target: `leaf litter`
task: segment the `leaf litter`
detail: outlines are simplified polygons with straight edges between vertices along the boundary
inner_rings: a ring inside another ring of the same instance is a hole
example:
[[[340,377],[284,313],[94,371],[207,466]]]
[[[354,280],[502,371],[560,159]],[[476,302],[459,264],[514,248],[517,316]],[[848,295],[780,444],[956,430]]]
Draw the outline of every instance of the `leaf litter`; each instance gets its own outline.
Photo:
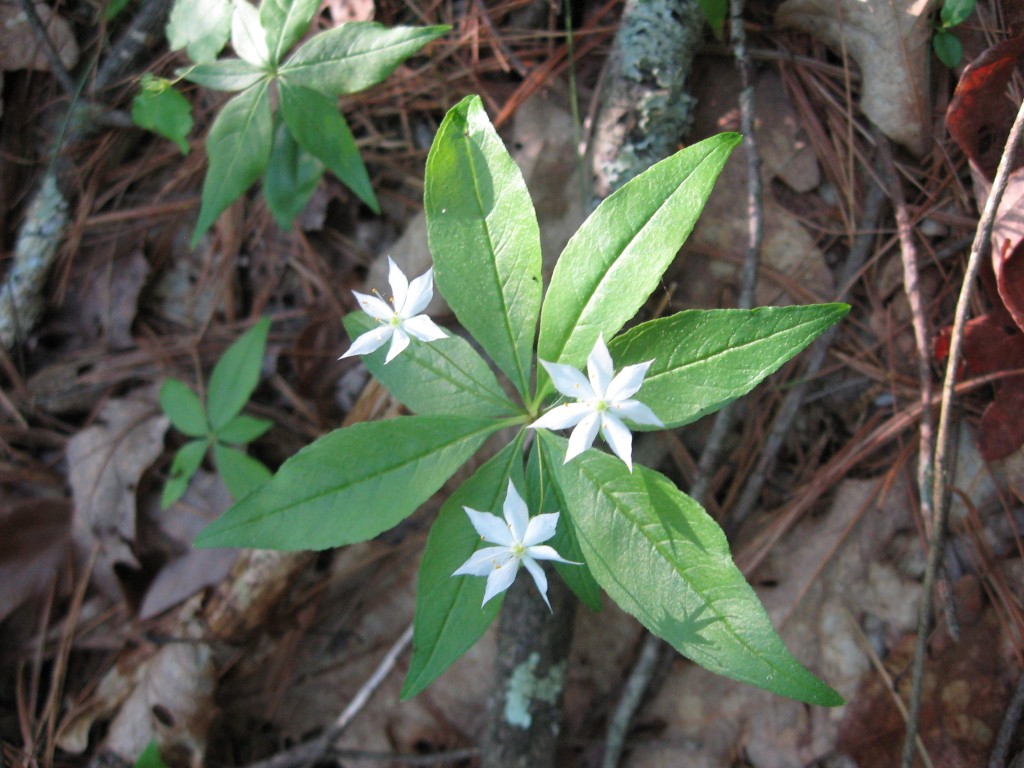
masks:
[[[260,203],[234,205],[195,254],[180,247],[195,216],[202,152],[183,161],[171,145],[148,139],[122,147],[113,128],[79,160],[92,176],[77,204],[58,291],[31,345],[3,361],[0,438],[3,503],[0,557],[0,635],[4,689],[35,686],[34,710],[0,696],[3,745],[4,759],[29,766],[42,741],[23,739],[53,714],[40,704],[53,681],[66,690],[57,706],[64,763],[114,755],[130,762],[150,737],[162,742],[174,764],[243,764],[272,754],[332,722],[410,619],[416,562],[432,512],[426,509],[390,537],[319,558],[190,550],[194,530],[228,503],[216,479],[203,472],[178,506],[160,514],[155,504],[175,446],[156,407],[155,390],[166,375],[193,381],[255,317],[271,312],[280,349],[266,372],[256,407],[279,426],[252,447],[271,466],[355,412],[375,418],[395,408],[371,387],[343,405],[336,393],[357,365],[335,363],[346,342],[339,320],[385,255],[410,256],[426,148],[445,107],[468,92],[481,92],[490,112],[512,122],[548,230],[579,210],[564,112],[566,52],[560,20],[523,2],[467,5],[464,13],[377,3],[377,21],[456,24],[453,33],[376,90],[345,99],[385,214],[376,219],[330,180],[318,192],[318,212],[292,233],[279,232]],[[853,292],[854,310],[791,433],[756,514],[741,529],[733,545],[790,645],[849,698],[846,710],[809,712],[673,661],[630,732],[625,765],[793,765],[843,755],[866,765],[894,761],[903,727],[891,684],[907,670],[923,559],[910,460],[919,405],[911,367],[912,343],[886,222]],[[921,9],[880,31],[858,15],[849,37],[821,36],[827,45],[780,30],[765,8],[750,7],[760,65],[757,90],[769,226],[762,291],[769,302],[827,300],[836,286],[836,263],[854,235],[871,165],[871,124],[913,152],[898,158],[918,224],[931,327],[948,325],[963,251],[946,252],[973,232],[983,192],[972,189],[955,148],[921,105],[948,100],[950,81],[927,67]],[[1019,234],[998,223],[990,286],[968,335],[958,492],[964,493],[953,530],[958,566],[949,576],[965,639],[955,646],[940,625],[928,669],[921,741],[934,766],[983,762],[1021,661],[1019,501],[1019,378]],[[411,703],[397,704],[401,675],[395,672],[345,736],[343,747],[432,754],[475,745],[494,652],[492,635]],[[642,634],[632,619],[610,608],[600,615],[581,612],[567,694],[563,765],[595,765],[605,726]],[[689,249],[650,314],[731,302],[746,217],[736,200],[744,175],[734,162]],[[735,482],[751,469],[782,390],[801,375],[797,364],[754,393],[714,481],[712,510],[729,510]],[[578,10],[576,74],[583,114],[601,86],[599,72],[617,20],[615,4],[584,3]],[[1006,86],[987,75],[977,82],[993,91],[959,113],[991,122],[966,128],[975,146],[961,150],[990,176],[1000,141],[977,142],[998,128]],[[704,132],[727,129],[737,90],[727,73],[733,65],[711,46],[697,58],[708,73]],[[46,74],[8,74],[7,108],[29,113],[54,94]],[[665,467],[689,479],[706,428],[701,424],[669,439]],[[46,642],[62,634],[72,639],[67,668],[25,676],[30,651],[56,659]],[[99,552],[88,581],[89,609],[69,624],[68,586],[92,551]],[[331,3],[320,25],[368,12],[365,4]],[[998,31],[991,6],[982,3],[972,23]],[[209,125],[210,97],[195,92],[197,118]],[[49,618],[40,619],[40,600],[54,600]],[[253,573],[274,573],[269,591]],[[80,42],[96,33],[79,25]],[[0,149],[14,140],[0,130]]]

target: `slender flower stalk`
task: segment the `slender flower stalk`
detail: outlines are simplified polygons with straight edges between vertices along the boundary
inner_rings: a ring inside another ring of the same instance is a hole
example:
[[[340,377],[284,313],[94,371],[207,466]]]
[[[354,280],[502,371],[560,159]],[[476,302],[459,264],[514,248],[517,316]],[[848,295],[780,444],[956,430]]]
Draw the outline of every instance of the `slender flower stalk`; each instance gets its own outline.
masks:
[[[487,582],[482,605],[511,586],[521,565],[526,567],[550,611],[551,606],[547,596],[547,578],[537,560],[548,560],[579,565],[563,558],[551,547],[542,543],[554,537],[560,513],[547,513],[530,517],[527,506],[517,491],[510,479],[503,509],[504,522],[494,514],[464,507],[473,527],[484,540],[496,545],[478,550],[451,575],[487,576]]]
[[[410,283],[402,271],[389,256],[389,281],[392,293],[391,305],[377,295],[369,295],[353,291],[362,309],[380,323],[379,327],[360,335],[340,358],[371,353],[391,339],[391,344],[385,360],[386,365],[408,346],[411,336],[426,343],[448,337],[426,314],[420,314],[429,303],[433,295],[432,268]]]
[[[575,426],[570,436],[565,463],[591,447],[599,431],[613,452],[632,470],[632,434],[622,419],[626,419],[637,425],[665,426],[647,405],[630,398],[640,390],[647,371],[653,360],[627,366],[615,375],[611,357],[603,338],[599,336],[587,362],[588,378],[573,366],[540,361],[549,374],[556,389],[563,395],[575,400],[554,407],[531,424],[529,428],[563,429]]]

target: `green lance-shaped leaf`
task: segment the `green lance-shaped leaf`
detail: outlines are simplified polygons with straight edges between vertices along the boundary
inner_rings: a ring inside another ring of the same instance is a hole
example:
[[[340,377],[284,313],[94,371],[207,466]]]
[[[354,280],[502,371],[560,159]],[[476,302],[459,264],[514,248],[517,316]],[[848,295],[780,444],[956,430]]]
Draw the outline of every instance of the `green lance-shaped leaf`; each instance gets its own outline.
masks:
[[[603,609],[600,587],[589,570],[568,514],[560,514],[555,536],[546,543],[552,547],[564,558],[572,563],[553,561],[552,565],[577,597],[591,610],[598,611]],[[532,514],[555,512],[561,513],[565,506],[565,501],[558,494],[558,489],[548,466],[543,463],[543,456],[538,442],[534,441],[531,447],[526,474],[528,501]]]
[[[398,401],[417,414],[447,414],[486,418],[514,415],[518,410],[507,398],[490,368],[468,342],[450,332],[447,338],[427,343],[413,340],[408,348],[389,363],[384,363],[389,344],[362,358],[367,367]],[[352,339],[377,327],[378,323],[362,311],[346,315],[343,322]]]
[[[224,47],[230,35],[233,9],[230,0],[175,0],[166,29],[167,38],[172,51],[186,48],[189,58],[195,63],[204,63],[213,61]]]
[[[649,629],[687,657],[711,671],[810,704],[834,707],[843,703],[842,698],[795,660],[777,635],[761,603],[732,560],[724,533],[703,509],[659,473],[638,465],[631,474],[617,458],[591,449],[567,464],[562,463],[568,441],[544,431],[538,432],[545,458],[550,463],[591,572],[612,599]]]
[[[259,15],[261,23],[266,32],[271,64],[276,65],[281,61],[285,53],[301,38],[320,5],[319,0],[263,0],[260,6]]]
[[[233,499],[238,500],[247,496],[270,479],[272,474],[268,468],[260,461],[238,449],[227,446],[217,442],[214,446],[214,458],[219,473]]]
[[[655,288],[692,229],[728,157],[741,138],[736,134],[721,134],[687,148],[649,168],[604,200],[572,237],[557,262],[542,310],[538,351],[539,359],[582,367],[600,333],[608,342],[635,313]]]
[[[291,82],[287,77],[279,80],[282,116],[291,133],[300,146],[322,162],[369,207],[376,212],[380,212],[367,171],[361,157],[353,135],[337,106],[336,100],[317,91]]]
[[[203,187],[200,214],[192,240],[193,247],[221,213],[259,178],[267,166],[272,145],[272,121],[267,81],[261,81],[233,98],[223,108],[211,127],[206,143],[209,164]]]
[[[667,429],[684,425],[718,409],[746,393],[807,346],[822,333],[847,314],[849,307],[843,303],[804,306],[770,307],[749,310],[689,310],[638,325],[612,341],[609,347],[617,368],[653,359],[636,398],[653,410]],[[663,427],[635,427],[647,430]]]
[[[263,79],[268,78],[268,74],[264,69],[238,58],[227,58],[215,61],[177,70],[178,75],[189,81],[214,90],[231,92],[244,90],[254,85]]]
[[[216,436],[219,441],[231,445],[241,445],[251,442],[266,433],[273,425],[272,421],[243,414],[240,414],[231,419],[227,424],[216,432]]]
[[[450,110],[437,133],[427,161],[424,200],[430,249],[434,257],[436,284],[458,318],[524,396],[529,390],[533,345],[541,296],[541,251],[537,219],[523,177],[489,121],[479,98],[471,95]]]
[[[196,393],[187,384],[175,379],[167,379],[161,387],[158,399],[162,409],[176,429],[191,437],[202,437],[207,435],[209,431],[205,409]]]
[[[430,497],[479,447],[488,436],[504,426],[506,422],[445,416],[407,416],[380,422],[361,423],[332,432],[310,444],[286,461],[266,485],[228,509],[224,515],[201,532],[194,545],[202,547],[248,547],[284,550],[318,550],[367,540],[398,524]]]
[[[262,318],[227,349],[212,371],[207,392],[207,411],[211,427],[217,433],[236,416],[248,401],[257,385],[270,324],[270,318]]]
[[[280,76],[293,82],[333,96],[355,93],[383,81],[400,63],[431,41],[446,33],[450,26],[412,27],[401,26],[388,28],[373,22],[347,22],[313,37],[296,50],[278,70]]]
[[[258,10],[246,0],[234,0],[234,12],[232,18],[231,43],[236,53],[244,60],[258,67],[267,67],[270,62],[266,33],[261,25]]]
[[[262,190],[266,203],[278,225],[285,230],[290,229],[293,221],[302,211],[316,190],[323,176],[324,166],[319,160],[298,145],[285,123],[279,122],[275,131],[274,145],[264,177]]]
[[[178,450],[172,462],[168,478],[161,496],[161,509],[166,509],[182,497],[188,488],[191,479],[201,464],[209,444],[206,439],[189,441]]]
[[[402,700],[411,698],[423,690],[464,653],[481,637],[497,615],[503,602],[504,593],[498,595],[481,607],[487,580],[477,577],[451,575],[481,546],[481,538],[471,524],[463,507],[484,511],[500,510],[506,495],[508,478],[518,469],[521,478],[522,431],[516,439],[476,471],[443,505],[429,533],[418,575],[412,658],[401,693]]]

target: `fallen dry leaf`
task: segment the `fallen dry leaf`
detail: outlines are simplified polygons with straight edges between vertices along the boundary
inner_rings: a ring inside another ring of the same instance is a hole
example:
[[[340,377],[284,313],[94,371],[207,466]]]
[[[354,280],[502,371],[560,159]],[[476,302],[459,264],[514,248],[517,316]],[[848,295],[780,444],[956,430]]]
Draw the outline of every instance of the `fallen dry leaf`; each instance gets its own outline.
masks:
[[[962,641],[934,649],[926,656],[919,734],[935,766],[984,766],[993,746],[994,737],[1010,697],[1009,671],[1016,665],[1007,647],[1000,647],[992,639],[1005,633],[996,611],[990,606],[979,620],[963,629]],[[837,737],[837,748],[863,766],[891,764],[893,755],[899,754],[905,731],[905,721],[893,702],[895,694],[880,675],[867,676],[848,708]],[[899,679],[901,695],[905,702],[909,693],[909,675],[904,674],[911,664],[916,638],[908,634],[894,646],[885,664],[892,679]]]
[[[946,124],[950,134],[984,178],[991,180],[994,176],[1016,109],[1006,97],[1006,87],[1016,67],[1018,57],[1024,52],[1024,35],[1020,35],[990,48],[967,65],[962,73],[946,113]]]
[[[14,3],[2,3],[0,7],[0,70],[31,69],[49,71],[50,65],[20,6]],[[56,49],[65,68],[70,70],[78,61],[79,49],[69,24],[45,4],[39,3],[34,5],[36,12],[45,26],[51,41]]]
[[[212,696],[216,686],[216,671],[210,646],[206,642],[170,642],[146,663],[141,672],[138,685],[124,703],[111,723],[105,747],[130,766],[151,741],[156,741],[165,760],[171,765],[200,767],[205,764],[205,752],[209,726],[218,712]]]
[[[914,0],[910,2],[894,3],[889,0],[786,0],[778,9],[775,19],[778,26],[807,32],[840,53],[848,53],[859,65],[862,75],[861,110],[888,137],[918,155],[924,154],[931,142],[931,111],[928,87],[928,69],[931,52],[931,13],[936,0]]]
[[[184,496],[167,510],[154,509],[148,520],[149,524],[159,527],[173,549],[168,555],[169,560],[160,570],[148,588],[139,609],[139,617],[144,619],[153,617],[184,601],[202,589],[219,583],[228,575],[239,554],[239,550],[223,548],[195,549],[191,545],[198,532],[232,504],[231,497],[221,479],[216,475],[200,470],[193,478]]]
[[[0,506],[0,623],[20,605],[41,595],[52,585],[60,567],[69,551],[70,537],[71,507],[67,499],[32,499],[13,502]]]
[[[152,400],[123,398],[109,400],[102,408],[94,424],[72,437],[67,446],[69,478],[75,504],[73,539],[77,550],[88,553],[98,546],[98,557],[93,576],[95,584],[110,597],[119,600],[118,581],[113,568],[118,564],[138,568],[133,546],[136,536],[136,489],[143,474],[164,451],[164,436],[169,425],[169,420],[158,412]]]
[[[1013,323],[1004,311],[994,312],[970,319],[964,326],[962,373],[974,376],[981,376],[1008,370],[1024,368],[1024,334]],[[1024,399],[1021,395],[1024,376],[1008,376],[993,382],[993,399],[983,412],[978,434],[978,448],[985,461],[993,461],[1005,458],[1017,450],[1024,442]],[[948,356],[950,329],[946,328],[935,338],[935,358],[941,362]]]

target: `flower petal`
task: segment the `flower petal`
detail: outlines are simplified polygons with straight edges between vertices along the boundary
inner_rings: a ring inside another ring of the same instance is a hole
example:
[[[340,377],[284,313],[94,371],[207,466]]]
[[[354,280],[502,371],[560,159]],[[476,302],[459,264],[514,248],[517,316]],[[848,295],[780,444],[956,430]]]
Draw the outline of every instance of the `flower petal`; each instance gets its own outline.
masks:
[[[550,610],[552,610],[547,595],[547,579],[542,568],[537,562],[530,558],[526,557],[521,561],[532,577],[542,597]]]
[[[376,350],[384,344],[391,336],[395,327],[388,325],[382,325],[377,328],[373,329],[358,336],[347,351],[338,360],[351,356],[368,354]]]
[[[389,269],[388,279],[392,292],[392,303],[396,313],[402,316],[400,311],[404,306],[406,302],[409,289],[409,284],[407,279],[403,272],[389,255],[388,257]]]
[[[527,548],[532,547],[553,537],[555,534],[560,513],[556,512],[537,515],[531,518],[526,528],[524,536],[520,540],[522,545]]]
[[[602,420],[601,429],[602,435],[611,449],[627,466],[632,473],[631,451],[632,445],[632,436],[629,430],[618,417],[605,411]]]
[[[424,342],[436,341],[440,339],[447,338],[447,334],[426,315],[421,314],[410,318],[406,320],[402,323],[403,328],[412,336]]]
[[[577,425],[587,414],[594,413],[591,404],[580,402],[558,404],[528,426],[532,428],[542,428],[555,430],[568,428]]]
[[[464,506],[465,511],[469,517],[471,523],[478,534],[485,540],[506,548],[511,546],[514,542],[510,529],[507,523],[493,513],[477,511]]]
[[[452,575],[490,576],[492,571],[505,565],[515,559],[508,547],[487,547],[474,552]]]
[[[562,394],[577,400],[590,400],[595,399],[594,392],[586,377],[578,370],[572,366],[553,363],[541,360],[541,363],[547,371],[556,389]]]
[[[376,320],[384,322],[389,322],[395,315],[394,309],[386,302],[377,296],[352,291],[358,302],[361,309]]]
[[[607,392],[609,386],[613,379],[614,372],[612,359],[603,338],[600,334],[588,358],[587,363],[588,376],[594,392],[594,399],[604,400],[611,399]]]
[[[561,556],[551,547],[547,545],[537,545],[532,547],[527,548],[523,558],[524,563],[530,558],[537,560],[548,560],[560,562],[568,564],[582,565],[582,563],[567,560]]]
[[[427,272],[413,280],[409,287],[404,305],[397,307],[397,311],[404,318],[409,318],[422,312],[429,304],[433,296],[432,266]]]
[[[489,574],[486,587],[482,606],[499,593],[503,592],[508,589],[514,581],[518,571],[520,562],[517,558],[510,561],[496,568]]]
[[[617,417],[627,419],[638,425],[646,425],[663,427],[665,425],[648,406],[636,400],[627,400],[611,405],[608,410]]]
[[[385,359],[385,364],[390,362],[408,346],[410,342],[410,338],[402,326],[393,327],[393,334],[390,348]]]
[[[514,543],[522,543],[530,521],[529,512],[527,506],[517,491],[510,478],[509,480],[507,494],[503,506],[503,514]]]
[[[564,463],[568,463],[572,459],[591,447],[599,429],[600,419],[596,412],[592,412],[580,421],[571,434],[568,443],[568,449]]]
[[[610,403],[624,400],[631,397],[640,389],[647,371],[653,360],[649,360],[641,363],[624,367],[612,380],[605,394],[605,399]]]

